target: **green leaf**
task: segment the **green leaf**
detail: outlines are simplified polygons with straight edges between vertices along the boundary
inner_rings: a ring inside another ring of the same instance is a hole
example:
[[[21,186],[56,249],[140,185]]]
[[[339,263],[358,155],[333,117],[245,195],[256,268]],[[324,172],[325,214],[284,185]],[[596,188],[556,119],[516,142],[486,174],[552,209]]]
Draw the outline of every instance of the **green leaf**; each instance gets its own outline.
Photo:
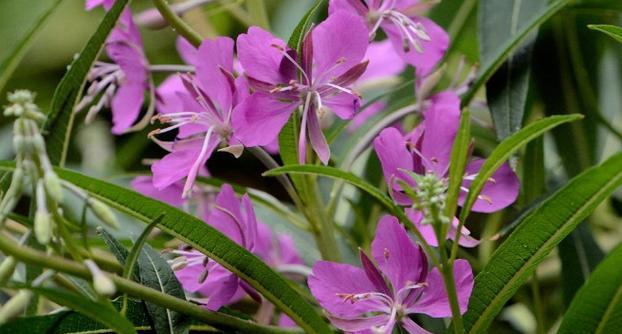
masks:
[[[163,293],[174,296],[181,299],[186,300],[184,292],[182,287],[168,263],[154,250],[146,243],[141,250],[138,259],[138,265],[140,272],[141,283],[146,286],[150,287]],[[154,325],[154,329],[156,333],[167,333],[171,334],[188,333],[188,327],[189,323],[186,317],[178,313],[148,302],[146,305]]]
[[[162,230],[194,248],[216,261],[245,281],[272,303],[284,312],[304,330],[309,333],[326,333],[330,331],[329,327],[316,310],[279,275],[257,257],[228,238],[220,232],[197,218],[171,206],[116,185],[86,176],[76,172],[61,168],[54,169],[60,178],[80,188],[91,196],[102,201],[110,206],[147,223],[151,222],[159,216],[163,215],[162,222],[157,226]],[[0,170],[12,170],[16,167],[13,161],[0,162]]]
[[[572,115],[563,115],[551,116],[532,123],[512,135],[504,140],[494,149],[481,167],[477,176],[470,186],[468,195],[463,205],[460,215],[460,220],[465,221],[475,201],[488,180],[494,173],[513,153],[524,145],[553,128],[561,124],[578,120],[584,116],[577,114]]]
[[[74,110],[85,84],[87,75],[91,67],[104,45],[106,39],[129,0],[117,0],[112,8],[105,16],[96,31],[91,37],[76,59],[69,65],[69,69],[61,80],[54,93],[49,111],[43,129],[46,134],[46,141],[49,158],[53,165],[63,166],[67,155],[74,119]]]
[[[265,176],[275,176],[285,174],[299,174],[320,175],[339,180],[342,180],[359,188],[369,194],[394,213],[401,211],[391,199],[384,193],[377,188],[352,173],[328,166],[312,165],[289,165],[269,170],[262,174]]]
[[[471,118],[469,110],[467,109],[462,111],[460,118],[460,126],[458,132],[454,141],[451,156],[449,172],[449,186],[447,192],[447,196],[445,212],[445,217],[454,217],[457,208],[458,198],[460,194],[460,187],[469,156],[471,138],[470,133]]]
[[[7,13],[15,14],[15,9],[10,8],[14,4],[18,4],[21,6],[28,6],[29,10],[27,11],[22,10],[23,14],[29,16],[28,19],[21,19],[15,22],[20,22],[22,32],[13,46],[5,40],[3,40],[3,49],[0,53],[0,91],[2,91],[7,82],[17,67],[29,48],[35,40],[38,32],[41,31],[47,21],[58,7],[62,0],[53,0],[51,1],[32,1],[28,4],[23,4],[24,1],[14,2],[4,2],[0,7],[0,11]],[[6,27],[1,28],[6,30]]]
[[[511,39],[506,40],[490,53],[490,56],[486,62],[483,62],[476,79],[466,94],[462,98],[462,105],[465,106],[469,104],[478,91],[490,78],[496,71],[501,66],[514,50],[522,44],[536,28],[562,9],[570,0],[556,0],[543,9],[532,15],[528,21],[518,29]],[[497,16],[499,13],[495,13]]]
[[[294,165],[298,163],[298,123],[297,114],[294,113],[279,134],[279,150],[282,161],[284,165]],[[305,180],[299,176],[292,176],[291,179],[300,197],[304,199],[307,193],[307,186]]]
[[[622,27],[615,26],[611,25],[588,25],[588,28],[594,30],[604,33],[619,42],[622,43]]]
[[[505,62],[495,73],[486,84],[486,93],[488,102],[498,138],[503,139],[520,129],[522,124],[529,82],[530,64],[534,41],[538,30],[534,29],[518,49],[510,54]],[[546,8],[546,1],[538,0],[517,0],[509,1],[481,0],[479,6],[479,25],[478,30],[480,53],[480,62],[485,63],[492,62],[498,46],[509,40],[516,38],[519,31],[524,28],[529,19]]]
[[[622,184],[622,152],[609,159],[601,165],[590,169],[573,179],[565,186],[524,215],[518,226],[507,239],[495,252],[490,260],[475,279],[475,285],[464,320],[467,333],[485,333],[492,320],[501,310],[503,306],[532,274],[536,268],[561,240],[567,236],[604,200],[617,188]]]
[[[299,51],[302,44],[302,41],[305,35],[311,26],[314,18],[319,10],[326,2],[326,0],[319,0],[310,8],[297,25],[291,35],[288,41],[288,46],[293,49]]]
[[[127,319],[123,317],[113,308],[79,295],[67,292],[63,290],[55,288],[50,288],[34,287],[29,289],[60,305],[66,306],[94,320],[98,321],[121,334],[137,334],[133,324]]]
[[[36,333],[59,334],[79,334],[112,333],[108,326],[92,320],[92,319],[75,311],[72,310],[68,311],[62,311],[47,315],[18,318],[1,326],[0,327],[0,334],[31,334]],[[128,306],[127,318],[133,325],[135,330],[148,330],[150,326],[149,318],[144,305],[141,301],[130,300]],[[112,302],[117,308],[121,305],[119,301]]]
[[[618,332],[622,325],[622,269],[622,245],[619,245],[605,258],[592,274],[585,284],[577,293],[566,313],[557,334],[601,334]]]

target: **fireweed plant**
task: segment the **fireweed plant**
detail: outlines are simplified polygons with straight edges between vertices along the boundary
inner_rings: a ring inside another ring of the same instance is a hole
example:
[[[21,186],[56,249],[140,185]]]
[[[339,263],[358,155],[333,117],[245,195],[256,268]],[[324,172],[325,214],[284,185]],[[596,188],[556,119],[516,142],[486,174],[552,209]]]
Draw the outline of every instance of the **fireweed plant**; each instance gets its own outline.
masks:
[[[34,92],[19,88],[8,93],[3,116],[13,123],[11,140],[1,139],[14,153],[14,160],[0,161],[0,288],[0,333],[178,333],[201,332],[246,333],[551,333],[618,333],[622,307],[622,247],[613,248],[620,238],[620,199],[612,195],[622,183],[619,127],[601,111],[613,89],[596,92],[591,85],[592,61],[581,54],[583,45],[564,13],[582,6],[568,1],[523,1],[319,0],[305,14],[287,10],[297,0],[274,1],[152,0],[153,7],[134,12],[127,0],[85,0],[84,9],[105,15],[87,44],[68,67],[46,111]],[[163,64],[146,36],[171,36],[160,29],[170,26],[180,62]],[[34,33],[62,0],[51,1],[46,13],[0,68],[0,89]],[[289,35],[270,28],[278,7],[289,15],[302,18]],[[619,64],[611,54],[601,62],[610,69],[598,74],[620,93]],[[611,47],[607,35],[622,42],[622,28],[597,24],[592,35]],[[222,16],[241,24],[238,35],[221,36],[213,18]],[[464,50],[478,16],[479,61]],[[263,178],[276,180],[267,188],[246,173],[255,160],[262,165]],[[89,164],[117,164],[108,177],[89,177]],[[598,10],[600,5],[620,17],[618,1],[584,1]],[[94,138],[119,138],[117,163],[107,154],[113,147]],[[587,223],[608,232],[607,245],[601,245]],[[551,270],[539,271],[560,260],[562,289]],[[558,56],[538,51],[539,45],[558,45]],[[551,129],[557,152],[541,136]],[[565,115],[553,115],[564,94]],[[80,136],[73,136],[72,128],[80,123]],[[562,76],[547,73],[560,65]],[[535,37],[540,25],[552,26]],[[549,254],[558,245],[559,260]],[[81,135],[98,130],[101,137]],[[528,80],[532,61],[535,80]]]

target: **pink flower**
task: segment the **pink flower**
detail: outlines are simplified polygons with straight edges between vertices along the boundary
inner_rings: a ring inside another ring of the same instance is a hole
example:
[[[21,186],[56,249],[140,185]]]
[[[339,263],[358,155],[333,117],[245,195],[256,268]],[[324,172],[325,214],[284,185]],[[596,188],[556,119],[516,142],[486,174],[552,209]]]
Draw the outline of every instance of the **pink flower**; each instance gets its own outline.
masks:
[[[302,117],[298,147],[300,164],[305,162],[307,135],[313,149],[324,164],[328,163],[330,150],[320,126],[320,122],[326,107],[343,119],[351,119],[360,104],[360,97],[349,88],[364,72],[368,63],[362,61],[368,45],[367,30],[362,20],[355,15],[344,12],[336,12],[306,35],[303,41],[302,50],[300,55],[287,47],[285,43],[268,32],[256,27],[251,27],[247,34],[243,34],[238,37],[238,56],[251,86],[256,92],[241,104],[239,110],[233,117],[233,125],[237,136],[245,146],[262,146],[273,142],[291,115],[298,107],[302,105]]]
[[[161,122],[172,124],[166,128],[157,130],[149,135],[153,137],[158,134],[179,129],[177,139],[172,142],[155,141],[170,154],[152,165],[155,188],[162,189],[182,179],[186,179],[183,192],[184,198],[189,195],[199,172],[216,148],[221,144],[229,145],[224,149],[237,156],[242,153],[242,147],[233,134],[231,119],[239,103],[249,94],[244,77],[233,78],[233,40],[226,37],[220,37],[212,40],[205,40],[197,50],[196,76],[186,75],[170,78],[160,87],[158,92],[161,98],[159,109],[161,113],[158,118]]]
[[[351,265],[320,261],[314,265],[313,272],[308,281],[309,288],[322,307],[328,311],[331,322],[340,329],[347,332],[378,333],[391,333],[396,325],[400,326],[410,334],[430,333],[410,319],[409,314],[424,314],[436,318],[451,317],[451,311],[442,276],[436,268],[430,270],[424,252],[411,241],[403,227],[391,216],[384,216],[379,222],[371,248],[373,261],[361,250],[360,255],[363,269]],[[466,312],[473,285],[472,269],[466,260],[457,260],[454,265],[454,275],[459,305],[461,313]]]
[[[367,20],[370,34],[372,38],[380,28],[384,31],[392,43],[395,49],[405,61],[416,68],[417,76],[422,77],[430,73],[442,58],[449,45],[449,37],[443,29],[432,21],[419,15],[430,6],[429,1],[410,0],[330,0],[329,7],[330,16],[339,11],[347,11],[358,14]]]
[[[214,207],[206,221],[210,225],[224,234],[238,244],[263,259],[267,264],[276,268],[283,265],[298,265],[302,262],[294,246],[292,239],[284,235],[275,237],[267,226],[257,221],[251,201],[246,194],[239,199],[235,195],[231,186],[224,184],[216,198]],[[177,277],[185,290],[191,293],[196,293],[204,297],[203,302],[208,310],[217,310],[221,307],[237,300],[243,296],[244,292],[254,297],[258,296],[257,292],[231,272],[203,254],[195,250],[185,250],[181,249],[173,252],[181,257],[173,260],[173,266],[176,271]]]
[[[88,12],[89,11],[99,6],[103,6],[106,11],[110,10],[110,9],[114,4],[115,0],[86,0],[85,4],[85,8]]]
[[[90,108],[86,117],[87,122],[93,119],[98,112],[104,107],[110,106],[112,113],[112,120],[113,124],[112,133],[119,134],[132,130],[132,126],[138,120],[144,100],[145,91],[152,89],[150,82],[149,65],[143,50],[143,46],[139,30],[132,20],[132,15],[129,9],[125,9],[107,40],[105,48],[108,55],[115,63],[96,62],[87,77],[91,83],[86,94],[75,109],[81,110],[99,97],[99,101]]]
[[[450,159],[454,140],[458,130],[460,114],[460,102],[458,97],[454,92],[446,91],[432,97],[424,111],[422,123],[407,136],[403,136],[396,128],[385,128],[374,141],[374,148],[381,162],[385,179],[390,188],[390,192],[398,204],[405,205],[411,205],[412,201],[405,195],[397,181],[399,179],[415,187],[416,183],[405,171],[409,171],[421,175],[431,173],[447,184]],[[519,188],[519,180],[508,164],[503,164],[493,175],[484,187],[473,207],[473,211],[486,213],[498,211],[512,204],[517,199]],[[468,163],[463,179],[459,201],[460,205],[464,202],[471,182],[476,176],[484,160],[477,157]]]

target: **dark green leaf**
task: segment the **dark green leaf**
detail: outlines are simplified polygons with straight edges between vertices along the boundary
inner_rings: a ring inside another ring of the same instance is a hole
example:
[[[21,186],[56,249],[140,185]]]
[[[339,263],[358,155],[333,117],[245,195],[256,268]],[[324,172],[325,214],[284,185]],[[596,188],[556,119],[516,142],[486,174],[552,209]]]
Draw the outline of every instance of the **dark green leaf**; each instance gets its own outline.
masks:
[[[614,39],[619,42],[622,43],[622,27],[615,26],[611,25],[588,25],[588,28],[602,32],[606,34]]]
[[[51,104],[51,108],[47,116],[47,120],[43,128],[46,133],[46,141],[49,158],[52,164],[63,166],[65,161],[69,144],[74,118],[74,110],[80,96],[86,80],[86,77],[91,67],[104,45],[106,39],[122,12],[129,0],[117,0],[112,8],[105,16],[96,31],[89,40],[79,55],[70,65],[69,69],[61,80],[54,93]]]
[[[299,50],[303,39],[305,35],[311,26],[314,18],[318,11],[326,2],[326,0],[317,0],[314,6],[310,8],[297,25],[291,35],[288,41],[288,46],[295,50]]]
[[[66,306],[84,315],[105,325],[121,334],[137,334],[134,326],[129,320],[123,317],[113,308],[79,295],[67,292],[63,290],[57,289],[37,287],[29,289],[60,305]]]
[[[489,325],[505,304],[531,275],[539,264],[550,252],[564,238],[604,200],[622,184],[622,152],[609,159],[601,165],[590,169],[573,179],[564,187],[526,214],[517,227],[503,244],[495,252],[490,260],[475,279],[475,286],[469,304],[468,310],[464,317],[465,327],[468,333],[485,333]]]
[[[168,263],[154,250],[146,243],[139,254],[138,261],[138,265],[140,272],[141,283],[146,286],[181,299],[185,300],[185,295],[182,287]],[[187,333],[189,324],[187,318],[180,314],[151,303],[147,303],[146,305],[153,323],[154,329],[157,333],[166,333],[170,334]]]
[[[0,91],[2,91],[5,85],[20,62],[25,55],[29,47],[35,40],[37,34],[45,24],[51,15],[58,7],[62,0],[42,1],[30,1],[27,5],[24,0],[17,2],[6,1],[1,4],[0,11],[14,16],[16,10],[10,7],[15,4],[29,8],[28,11],[21,10],[22,14],[27,15],[29,19],[22,19],[12,22],[20,22],[21,25],[20,30],[24,30],[13,45],[7,41],[3,41],[3,49],[0,53]],[[6,27],[1,28],[6,30]]]
[[[596,269],[584,285],[577,293],[565,315],[557,334],[601,334],[618,332],[622,326],[622,269],[622,244],[614,249]]]
[[[499,67],[503,64],[510,54],[526,40],[535,29],[559,11],[567,4],[569,0],[556,0],[543,9],[532,16],[516,33],[513,38],[505,41],[501,44],[493,51],[492,50],[488,61],[482,63],[477,78],[466,94],[462,98],[462,103],[464,106],[468,105],[481,87],[486,83]]]
[[[522,126],[525,104],[529,83],[530,61],[537,28],[530,35],[515,52],[511,53],[505,62],[495,73],[486,84],[487,99],[498,138],[502,139],[517,131]],[[480,61],[485,64],[492,61],[498,46],[517,37],[518,32],[524,29],[530,18],[545,9],[547,1],[537,0],[515,0],[509,1],[481,0],[479,6],[479,33]]]

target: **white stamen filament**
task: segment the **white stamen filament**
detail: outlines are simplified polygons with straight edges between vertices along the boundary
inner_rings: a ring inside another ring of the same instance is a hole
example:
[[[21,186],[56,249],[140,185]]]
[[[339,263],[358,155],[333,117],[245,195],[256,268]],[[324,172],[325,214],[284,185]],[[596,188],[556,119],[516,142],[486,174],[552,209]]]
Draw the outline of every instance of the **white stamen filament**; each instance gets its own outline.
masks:
[[[208,129],[208,130],[205,136],[201,149],[200,153],[198,157],[192,166],[188,174],[189,175],[197,175],[198,171],[202,164],[203,160],[205,160],[209,145],[211,136],[213,131],[213,126]],[[190,178],[188,177],[184,185],[182,196],[184,198],[188,198],[192,189],[194,185],[194,178]]]

